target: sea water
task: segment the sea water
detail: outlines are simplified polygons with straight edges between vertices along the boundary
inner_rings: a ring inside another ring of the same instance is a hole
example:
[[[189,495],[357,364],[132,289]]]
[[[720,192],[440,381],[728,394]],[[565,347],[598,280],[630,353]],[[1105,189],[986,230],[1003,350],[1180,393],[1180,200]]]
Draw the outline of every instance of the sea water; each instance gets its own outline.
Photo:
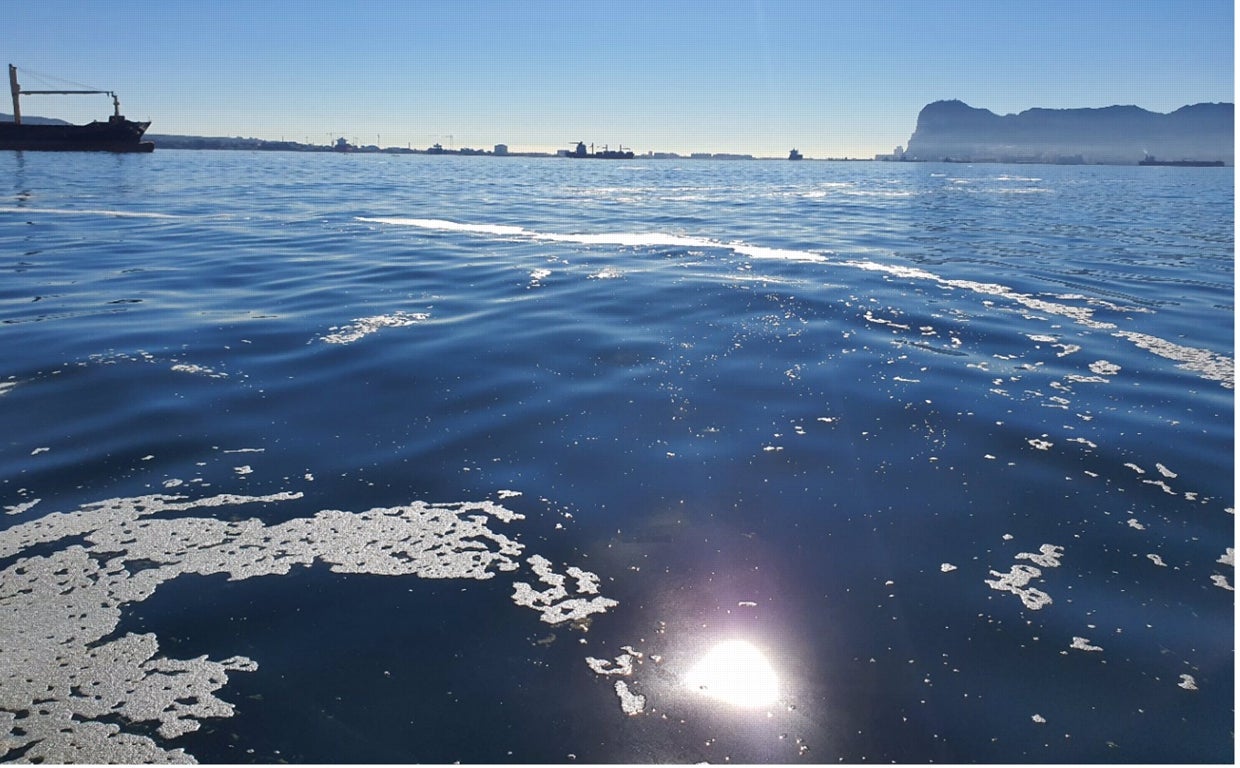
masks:
[[[158,151],[151,155],[4,153],[0,206],[0,760],[252,762],[1231,762],[1234,758],[1234,175],[1232,169],[683,160],[590,162],[562,159]]]

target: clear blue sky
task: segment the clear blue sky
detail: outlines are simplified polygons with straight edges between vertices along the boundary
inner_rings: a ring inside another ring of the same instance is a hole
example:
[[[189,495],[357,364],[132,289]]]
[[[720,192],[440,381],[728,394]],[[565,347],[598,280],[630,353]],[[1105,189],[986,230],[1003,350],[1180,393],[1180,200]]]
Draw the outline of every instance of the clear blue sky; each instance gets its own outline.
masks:
[[[17,67],[119,92],[128,117],[154,120],[151,132],[282,138],[325,143],[334,135],[384,145],[483,147],[505,142],[514,150],[554,150],[576,140],[658,151],[726,151],[781,157],[794,145],[809,157],[870,156],[907,142],[921,107],[933,100],[955,98],[1003,115],[1033,107],[1065,108],[1133,104],[1162,113],[1200,101],[1234,101],[1234,0],[521,0],[303,0],[111,0],[9,0],[3,8],[4,52]],[[108,113],[104,97],[31,97],[23,99],[23,112],[82,121]],[[22,75],[23,88],[46,87],[35,75]]]

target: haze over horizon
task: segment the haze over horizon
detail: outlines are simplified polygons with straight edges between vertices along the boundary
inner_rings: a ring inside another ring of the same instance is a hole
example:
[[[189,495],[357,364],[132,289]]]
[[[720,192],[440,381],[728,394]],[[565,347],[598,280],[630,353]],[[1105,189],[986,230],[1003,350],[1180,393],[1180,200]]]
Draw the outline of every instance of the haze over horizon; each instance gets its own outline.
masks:
[[[127,117],[153,120],[151,133],[249,137],[323,144],[341,136],[360,144],[489,148],[501,142],[515,151],[556,151],[577,140],[639,152],[728,152],[780,157],[796,146],[808,157],[869,157],[907,143],[923,105],[952,98],[1002,115],[1032,108],[1075,108],[1130,104],[1161,113],[1199,102],[1234,102],[1234,6],[1231,0],[1171,0],[1010,3],[964,0],[804,2],[797,0],[584,1],[322,2],[222,2],[208,7],[184,0],[125,0],[110,4],[50,0],[7,7],[8,61],[16,65],[26,89],[66,87],[46,75],[119,93]],[[111,114],[104,96],[27,96],[22,113],[84,122]]]

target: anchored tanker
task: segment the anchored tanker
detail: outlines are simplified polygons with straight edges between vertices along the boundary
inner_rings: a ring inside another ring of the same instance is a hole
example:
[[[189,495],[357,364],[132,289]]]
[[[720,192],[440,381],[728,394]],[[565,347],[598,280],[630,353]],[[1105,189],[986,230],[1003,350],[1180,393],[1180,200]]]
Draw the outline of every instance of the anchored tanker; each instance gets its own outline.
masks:
[[[127,120],[120,112],[118,96],[113,92],[98,90],[22,90],[18,82],[16,66],[9,64],[9,75],[13,107],[13,122],[0,122],[0,150],[151,152],[154,148],[153,142],[144,142],[141,138],[151,123]],[[113,98],[114,113],[106,122],[94,121],[86,125],[60,124],[30,124],[21,122],[20,96],[37,94],[107,94]]]
[[[611,150],[605,147],[601,150],[597,151],[593,151],[593,145],[591,145],[591,151],[588,153],[584,142],[577,142],[576,147],[573,151],[561,153],[566,157],[577,158],[610,159],[632,159],[634,154],[631,150],[627,150],[622,145],[619,150]]]

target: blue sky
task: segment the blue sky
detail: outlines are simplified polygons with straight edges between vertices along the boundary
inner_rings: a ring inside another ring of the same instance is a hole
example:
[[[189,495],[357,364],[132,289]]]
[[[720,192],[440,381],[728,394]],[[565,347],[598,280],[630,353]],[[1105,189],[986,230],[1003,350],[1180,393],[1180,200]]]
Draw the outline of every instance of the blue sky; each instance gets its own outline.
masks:
[[[554,150],[576,140],[646,150],[730,152],[782,157],[794,145],[809,157],[869,156],[906,143],[924,104],[953,97],[1003,115],[1034,107],[1066,108],[1132,104],[1163,113],[1193,102],[1234,100],[1234,6],[1232,0],[617,0],[446,0],[303,0],[138,1],[31,0],[4,4],[6,55],[20,69],[24,89],[49,86],[29,71],[118,91],[128,117],[153,120],[152,133],[246,136],[325,143],[334,136],[387,145],[483,147],[505,142],[514,150]],[[102,97],[25,97],[22,112],[82,121],[107,114],[110,104]]]

